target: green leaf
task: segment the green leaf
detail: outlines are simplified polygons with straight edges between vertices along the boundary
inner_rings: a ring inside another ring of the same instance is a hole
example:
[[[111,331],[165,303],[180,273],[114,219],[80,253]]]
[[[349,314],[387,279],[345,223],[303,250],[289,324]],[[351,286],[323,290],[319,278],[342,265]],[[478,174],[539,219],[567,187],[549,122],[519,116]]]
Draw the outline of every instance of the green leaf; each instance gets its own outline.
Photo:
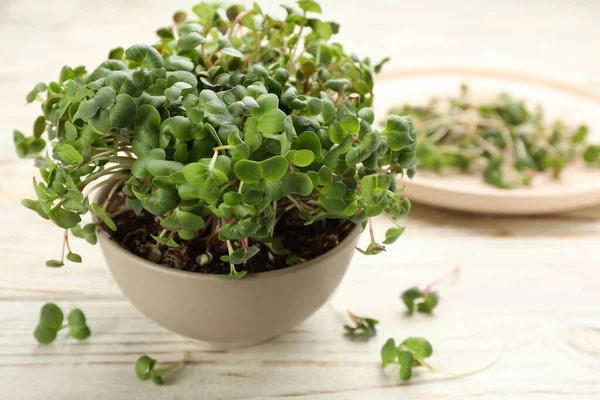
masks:
[[[147,165],[149,161],[154,160],[163,160],[166,158],[166,154],[164,150],[159,148],[154,148],[143,154],[138,157],[134,163],[131,170],[133,176],[140,179],[150,178],[152,175],[148,170]]]
[[[164,66],[164,62],[162,57],[158,51],[154,48],[150,46],[143,44],[136,44],[126,49],[125,54],[128,59],[135,62],[142,67],[155,68],[160,68]]]
[[[245,238],[249,237],[256,233],[260,227],[260,225],[256,223],[248,221],[238,221],[223,226],[219,234],[219,239],[223,241],[228,240],[241,240]]]
[[[178,46],[183,50],[192,50],[201,44],[206,41],[203,35],[203,27],[197,24],[191,23],[182,26],[179,31],[180,37],[177,42]]]
[[[383,240],[383,244],[392,244],[401,236],[405,229],[405,227],[392,227],[394,228],[389,228],[386,232],[386,237],[384,241]]]
[[[383,367],[384,367],[395,362],[397,357],[397,350],[396,345],[394,339],[391,338],[386,341],[381,350],[381,355],[382,363]]]
[[[412,120],[408,117],[404,117],[395,115],[391,115],[387,117],[385,129],[379,133],[382,135],[387,135],[387,142],[391,150],[398,151],[412,145],[415,141],[413,138],[416,134],[414,130],[414,126]]]
[[[586,163],[595,163],[599,161],[600,161],[600,146],[594,145],[589,145],[584,152],[583,157]]]
[[[228,175],[231,164],[231,161],[227,156],[220,155],[212,159],[202,159],[195,163],[191,163],[185,166],[183,171],[186,181],[193,185],[208,188],[219,187],[228,181]]]
[[[439,301],[439,297],[437,293],[428,292],[425,296],[422,302],[418,303],[417,304],[417,310],[420,312],[428,314],[432,313],[433,310],[437,305]]]
[[[299,135],[296,140],[292,144],[292,149],[295,150],[304,150],[302,149],[310,150],[313,154],[315,158],[314,161],[318,163],[322,162],[323,160],[321,145],[319,138],[314,132],[306,131]]]
[[[341,182],[333,182],[320,189],[320,194],[326,198],[335,199],[341,199],[346,193],[346,186]]]
[[[112,88],[107,86],[99,90],[94,97],[94,102],[101,108],[106,109],[110,107],[115,103],[116,99],[116,93]]]
[[[40,116],[35,120],[34,124],[33,131],[35,137],[39,138],[43,133],[46,129],[46,121],[44,116]]]
[[[77,225],[71,229],[71,233],[72,232],[74,236],[84,239],[91,244],[96,244],[97,240],[96,229],[96,224],[90,223],[83,226]]]
[[[69,229],[77,225],[81,220],[80,216],[77,213],[70,211],[64,209],[59,206],[52,208],[48,214],[49,218],[58,226],[65,229]]]
[[[170,176],[175,173],[183,170],[184,166],[183,164],[175,161],[162,160],[158,159],[150,159],[146,161],[146,168],[150,175],[156,177],[163,177]]]
[[[83,340],[90,336],[91,332],[88,326],[87,326],[85,314],[79,309],[73,309],[68,315],[67,319],[70,330],[70,335],[75,339],[79,340]]]
[[[316,1],[310,0],[299,0],[298,2],[298,6],[303,10],[308,12],[312,12],[316,13],[321,14],[322,11],[320,6]]]
[[[409,337],[401,343],[405,347],[414,353],[414,357],[417,361],[421,362],[432,355],[433,351],[432,345],[425,339],[421,337]]]
[[[69,144],[63,144],[59,153],[60,158],[67,164],[77,164],[83,162],[83,157],[74,147]]]
[[[168,211],[173,210],[179,204],[180,198],[176,189],[170,188],[163,188],[159,188],[151,195],[141,200],[143,207],[152,214],[156,216],[162,216]]]
[[[313,191],[313,182],[307,174],[301,172],[293,171],[288,171],[281,180],[284,187],[284,192],[287,194],[298,194],[301,196],[310,196]]]
[[[109,227],[111,230],[116,231],[117,229],[116,225],[107,212],[101,207],[97,204],[93,203],[89,203],[91,204],[88,204],[88,209],[101,220],[105,223],[107,227]]]
[[[62,324],[64,320],[64,315],[61,309],[55,304],[51,303],[47,303],[41,308],[39,321],[42,325],[58,330],[62,328]]]
[[[91,330],[90,329],[87,325],[85,326],[71,327],[70,332],[71,337],[72,337],[77,340],[84,340],[88,338],[91,334]]]
[[[240,180],[246,183],[252,183],[263,179],[270,182],[278,181],[283,177],[289,165],[287,159],[281,156],[275,156],[259,162],[248,160],[242,160],[236,163],[234,167],[234,173]]]
[[[43,344],[43,345],[52,343],[55,339],[59,330],[40,324],[38,324],[34,332],[34,336],[39,344]]]
[[[204,228],[204,220],[199,216],[195,214],[175,209],[175,211],[169,216],[161,221],[161,226],[166,229],[170,231],[193,230],[198,230]]]
[[[423,298],[423,294],[421,290],[417,287],[413,287],[408,289],[402,293],[401,298],[403,302],[407,308],[407,313],[410,315],[414,313],[415,309],[415,304],[417,300]]]
[[[344,129],[346,131],[351,134],[356,134],[359,132],[360,126],[359,119],[352,115],[345,115],[341,121],[341,125]]]
[[[412,375],[412,369],[414,357],[410,351],[398,351],[398,360],[400,364],[400,368],[399,373],[400,378],[405,381],[410,379]]]
[[[81,102],[77,111],[79,115],[84,122],[88,122],[91,118],[95,116],[99,109],[99,105],[93,100],[89,100],[83,99]]]
[[[198,4],[192,8],[193,12],[198,16],[201,24],[205,26],[210,26],[214,19],[216,15],[216,8],[211,5],[205,2],[203,2]]]
[[[232,47],[226,47],[222,49],[221,48],[221,52],[227,55],[238,58],[242,58],[245,56],[240,51]]]
[[[378,205],[387,195],[387,192],[391,185],[392,179],[390,175],[365,175],[361,181],[361,185],[364,191],[363,198],[366,204]]]
[[[285,158],[292,164],[301,167],[305,167],[309,165],[314,161],[315,157],[312,151],[305,149],[300,150],[293,150],[289,151],[285,154]]]
[[[163,237],[152,235],[150,235],[156,242],[167,246],[173,248],[178,248],[181,246],[176,242],[170,237]]]
[[[243,248],[239,248],[234,251],[230,254],[225,256],[221,256],[221,260],[228,263],[233,264],[240,264],[244,263],[257,254],[261,250],[256,246],[250,246],[247,250]]]
[[[66,257],[69,261],[77,263],[81,263],[82,261],[82,259],[80,255],[75,253],[69,252]]]
[[[56,260],[47,260],[45,264],[47,267],[58,268],[64,266],[64,263],[60,261]]]
[[[152,370],[153,370],[157,360],[151,358],[146,355],[139,357],[135,364],[135,372],[137,377],[141,381],[148,379]]]
[[[257,127],[260,132],[264,134],[274,134],[283,131],[286,114],[278,108],[279,98],[274,94],[269,93],[260,95],[257,100],[259,107],[250,109],[250,113],[257,123]]]

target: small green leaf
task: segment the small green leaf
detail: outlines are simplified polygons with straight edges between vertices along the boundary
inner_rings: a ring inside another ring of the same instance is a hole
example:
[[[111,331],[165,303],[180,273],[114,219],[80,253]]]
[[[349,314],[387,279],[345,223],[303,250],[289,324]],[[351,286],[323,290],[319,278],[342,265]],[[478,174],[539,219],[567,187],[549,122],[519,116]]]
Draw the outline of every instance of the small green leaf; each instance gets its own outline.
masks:
[[[151,236],[156,242],[167,246],[173,248],[178,248],[181,246],[176,242],[170,237],[163,237],[152,235]]]
[[[82,259],[80,255],[75,253],[69,252],[66,257],[69,261],[77,263],[81,263],[82,261]]]
[[[257,127],[260,132],[264,134],[274,134],[283,131],[286,114],[278,108],[279,98],[274,94],[269,93],[260,95],[257,100],[259,107],[250,109],[250,113],[257,123]]]
[[[137,377],[141,381],[148,379],[152,370],[153,370],[157,360],[155,360],[146,355],[139,357],[136,362],[135,367],[135,372]]]
[[[160,68],[164,66],[164,62],[162,57],[158,51],[154,48],[150,46],[143,44],[136,44],[126,49],[125,54],[128,59],[137,63],[142,67],[156,68]]]
[[[383,240],[383,244],[392,244],[401,236],[405,229],[405,227],[392,227],[394,228],[389,228],[386,232],[386,237],[384,241]]]
[[[432,345],[425,339],[421,337],[410,337],[403,341],[401,345],[405,347],[414,353],[414,358],[418,361],[422,361],[432,355],[433,351]]]
[[[298,6],[303,10],[308,12],[312,12],[316,13],[321,14],[322,11],[320,6],[316,1],[310,0],[299,0],[298,2]]]
[[[116,99],[116,94],[114,90],[110,87],[104,87],[98,91],[94,97],[94,102],[101,108],[106,109],[110,107],[115,103]]]
[[[237,249],[230,254],[225,256],[221,256],[221,260],[228,263],[233,264],[240,264],[244,263],[257,254],[261,250],[256,246],[250,246],[247,250],[242,248]]]
[[[56,260],[48,260],[46,261],[46,265],[47,267],[58,268],[64,266],[64,263],[60,261]]]
[[[62,324],[64,320],[64,315],[61,309],[55,304],[51,303],[46,303],[42,308],[40,312],[40,324],[44,325],[53,329],[58,330],[62,328]]]
[[[285,158],[292,164],[301,167],[305,167],[309,165],[314,161],[315,157],[312,151],[305,149],[300,150],[290,150],[285,154]]]
[[[101,220],[112,230],[115,231],[117,230],[116,224],[114,222],[110,217],[110,216],[103,208],[98,205],[94,203],[90,203],[89,205],[88,203],[88,209]]]
[[[64,209],[59,206],[56,206],[48,212],[48,216],[55,224],[62,228],[67,229],[73,228],[75,226],[81,221],[81,217],[77,213],[70,211]]]
[[[400,364],[400,368],[399,373],[400,378],[405,381],[410,379],[412,375],[412,371],[414,356],[410,351],[398,351],[398,360]]]
[[[288,167],[288,161],[285,157],[279,156],[275,156],[259,162],[248,160],[242,160],[236,163],[234,167],[234,173],[240,180],[246,183],[250,183],[257,182],[262,179],[272,182],[280,180],[284,175]]]
[[[53,342],[57,336],[58,330],[41,324],[38,324],[34,332],[34,336],[39,344],[49,344]]]
[[[198,230],[203,228],[205,224],[203,218],[195,214],[175,209],[175,211],[169,216],[161,221],[161,226],[166,229],[170,231],[195,230]]]
[[[384,367],[395,362],[397,357],[397,350],[396,345],[394,339],[391,338],[386,341],[381,350],[382,365]]]
[[[83,162],[83,157],[71,144],[63,144],[59,153],[60,158],[67,164],[77,164]]]

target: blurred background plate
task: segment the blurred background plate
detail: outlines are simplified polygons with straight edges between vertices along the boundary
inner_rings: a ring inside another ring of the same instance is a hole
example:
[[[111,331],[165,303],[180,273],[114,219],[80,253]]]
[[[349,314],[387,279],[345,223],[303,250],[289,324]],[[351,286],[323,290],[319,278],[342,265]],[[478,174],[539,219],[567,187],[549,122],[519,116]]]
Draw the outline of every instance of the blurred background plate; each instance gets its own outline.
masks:
[[[586,90],[563,83],[517,73],[480,69],[456,68],[432,68],[396,71],[379,75],[375,89],[375,111],[377,116],[384,116],[391,106],[406,104],[416,105],[425,104],[431,96],[441,97],[457,95],[461,84],[466,82],[474,99],[495,97],[499,92],[506,92],[526,101],[530,105],[540,104],[544,111],[547,122],[559,118],[569,125],[587,124],[590,129],[589,142],[600,143],[600,97]],[[479,175],[454,174],[441,176],[433,172],[418,170],[416,178],[402,179],[397,183],[407,185],[407,195],[412,201],[445,208],[480,213],[503,214],[541,214],[567,211],[600,203],[600,169],[592,169],[577,163],[565,168],[559,182],[544,175],[536,176],[532,187],[504,190],[485,184]]]

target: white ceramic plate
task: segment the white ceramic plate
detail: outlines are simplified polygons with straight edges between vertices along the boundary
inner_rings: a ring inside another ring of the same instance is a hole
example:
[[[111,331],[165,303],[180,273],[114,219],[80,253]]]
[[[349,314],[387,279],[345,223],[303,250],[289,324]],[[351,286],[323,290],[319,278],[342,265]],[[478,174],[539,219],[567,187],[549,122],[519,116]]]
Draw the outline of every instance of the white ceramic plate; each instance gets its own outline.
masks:
[[[546,119],[550,121],[558,118],[573,126],[585,123],[590,129],[590,141],[600,144],[600,97],[584,90],[567,84],[515,73],[477,69],[455,68],[436,68],[400,71],[380,75],[375,86],[375,110],[377,116],[385,116],[390,106],[408,103],[415,105],[425,104],[431,96],[454,96],[458,94],[460,83],[467,83],[474,97],[489,98],[500,92],[506,92],[523,99],[530,105],[540,104],[544,110]],[[544,175],[536,176],[532,187],[504,190],[485,184],[480,176],[456,174],[442,176],[420,169],[414,179],[402,179],[399,183],[407,185],[407,196],[414,201],[445,208],[482,213],[503,214],[540,214],[566,211],[600,203],[600,169],[589,168],[579,164],[567,167],[558,182]]]

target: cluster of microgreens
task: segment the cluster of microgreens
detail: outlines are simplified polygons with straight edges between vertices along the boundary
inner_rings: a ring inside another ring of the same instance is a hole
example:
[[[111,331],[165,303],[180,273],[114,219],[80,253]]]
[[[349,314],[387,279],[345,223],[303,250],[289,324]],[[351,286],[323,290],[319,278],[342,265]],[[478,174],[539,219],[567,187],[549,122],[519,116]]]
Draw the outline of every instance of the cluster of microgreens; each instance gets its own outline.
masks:
[[[112,217],[123,212],[147,212],[159,218],[163,229],[154,236],[158,249],[176,248],[197,236],[216,238],[226,243],[229,254],[221,259],[230,264],[229,278],[240,278],[246,273],[235,269],[259,251],[252,243],[274,243],[274,227],[282,214],[294,209],[306,224],[327,218],[345,219],[364,226],[370,218],[382,214],[395,221],[407,215],[411,204],[394,185],[396,174],[414,175],[416,159],[416,132],[410,117],[389,116],[384,130],[373,129],[373,76],[382,66],[346,53],[340,45],[329,40],[339,29],[338,24],[320,19],[321,7],[313,0],[299,0],[298,8],[284,6],[286,15],[282,20],[263,12],[256,3],[249,10],[237,4],[224,9],[203,2],[193,8],[193,19],[182,12],[175,13],[172,25],[158,30],[159,41],[151,46],[140,44],[110,52],[110,58],[89,74],[83,67],[64,67],[57,82],[36,85],[26,100],[41,102],[43,114],[36,121],[30,138],[17,131],[13,136],[20,157],[35,157],[44,181],[33,180],[38,200],[25,200],[22,204],[66,230],[62,258],[47,265],[62,266],[69,232],[95,243],[95,224],[81,225],[81,216],[89,211],[113,231],[116,227]],[[126,194],[126,204],[118,210],[106,209],[117,191]],[[108,196],[97,203],[89,195],[98,188],[106,188]],[[385,248],[373,238],[365,253],[374,255]],[[385,244],[394,242],[403,230],[398,226],[387,233]],[[199,260],[210,264],[212,254]],[[81,259],[69,250],[71,261]],[[48,140],[48,153],[41,155]]]
[[[135,371],[136,375],[141,382],[149,379],[156,385],[163,385],[164,383],[163,376],[181,368],[183,368],[189,359],[189,353],[185,352],[182,360],[167,367],[155,369],[157,361],[146,355],[140,357],[135,364]]]
[[[91,332],[86,322],[86,318],[83,312],[77,308],[70,311],[67,317],[67,324],[63,326],[64,315],[61,309],[56,305],[52,303],[47,303],[41,308],[39,322],[34,332],[34,336],[40,344],[47,344],[51,343],[55,340],[59,330],[69,327],[69,332],[71,337],[77,340],[84,340],[90,336]]]
[[[495,100],[476,102],[471,99],[466,85],[462,85],[459,96],[445,99],[432,98],[426,106],[405,105],[392,110],[412,117],[421,136],[417,149],[418,167],[437,172],[457,170],[481,173],[485,182],[498,188],[507,189],[530,185],[536,175],[547,172],[555,179],[559,179],[564,168],[573,161],[583,158],[587,163],[600,165],[600,146],[586,145],[588,128],[583,125],[571,130],[564,122],[558,120],[550,124],[544,121],[543,110],[539,106],[533,110],[522,101],[501,93]]]

